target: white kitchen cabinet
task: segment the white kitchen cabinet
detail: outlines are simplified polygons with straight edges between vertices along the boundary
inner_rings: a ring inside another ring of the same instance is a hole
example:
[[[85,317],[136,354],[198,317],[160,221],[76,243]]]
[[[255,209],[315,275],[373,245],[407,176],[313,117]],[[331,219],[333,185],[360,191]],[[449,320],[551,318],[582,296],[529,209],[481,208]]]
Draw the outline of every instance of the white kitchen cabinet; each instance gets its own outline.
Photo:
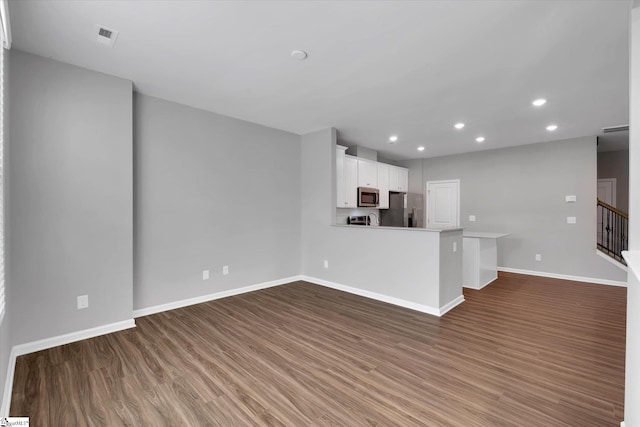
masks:
[[[357,180],[358,162],[357,158],[345,154],[347,147],[340,146],[336,146],[336,207],[341,208],[353,208],[357,207]]]
[[[358,159],[358,187],[378,188],[377,175],[378,171],[377,166],[377,162],[362,159]]]
[[[347,147],[340,146],[336,146],[336,207],[344,207],[346,201],[345,196],[346,192],[345,159],[345,152]]]
[[[401,192],[408,192],[408,169],[402,168],[398,168],[398,191]]]
[[[348,208],[357,208],[358,186],[358,162],[357,158],[349,156],[345,156],[345,201],[343,207]]]
[[[380,195],[379,208],[382,209],[389,209],[389,175],[390,166],[382,163],[377,163],[377,172],[379,195]]]
[[[389,191],[400,192],[408,192],[408,169],[395,166],[389,166]]]

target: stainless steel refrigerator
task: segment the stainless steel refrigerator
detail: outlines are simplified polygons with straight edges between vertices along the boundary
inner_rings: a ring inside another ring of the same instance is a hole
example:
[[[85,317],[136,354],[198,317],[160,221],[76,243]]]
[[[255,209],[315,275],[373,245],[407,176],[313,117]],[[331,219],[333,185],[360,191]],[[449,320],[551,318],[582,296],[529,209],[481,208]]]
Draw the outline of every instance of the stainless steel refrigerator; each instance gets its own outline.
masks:
[[[400,192],[389,192],[389,208],[385,210],[380,210],[380,226],[401,227],[407,227],[409,222],[407,210],[407,194]]]

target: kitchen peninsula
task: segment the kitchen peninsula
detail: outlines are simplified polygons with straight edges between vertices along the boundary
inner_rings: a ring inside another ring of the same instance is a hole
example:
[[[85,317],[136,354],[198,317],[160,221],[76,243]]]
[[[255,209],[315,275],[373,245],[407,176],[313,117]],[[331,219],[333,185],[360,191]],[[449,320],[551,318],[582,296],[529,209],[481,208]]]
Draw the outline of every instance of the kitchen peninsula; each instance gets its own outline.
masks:
[[[355,250],[366,258],[368,253],[372,263],[380,255],[383,260],[385,252],[404,253],[405,265],[391,264],[384,271],[384,281],[394,289],[393,296],[371,292],[361,292],[357,283],[368,275],[368,271],[363,271],[353,277],[353,282],[346,286],[333,286],[329,283],[322,284],[342,290],[437,316],[441,316],[464,301],[462,290],[462,228],[436,229],[335,224],[332,228],[341,234],[344,242],[358,241],[360,247]],[[379,274],[377,278],[382,279]]]

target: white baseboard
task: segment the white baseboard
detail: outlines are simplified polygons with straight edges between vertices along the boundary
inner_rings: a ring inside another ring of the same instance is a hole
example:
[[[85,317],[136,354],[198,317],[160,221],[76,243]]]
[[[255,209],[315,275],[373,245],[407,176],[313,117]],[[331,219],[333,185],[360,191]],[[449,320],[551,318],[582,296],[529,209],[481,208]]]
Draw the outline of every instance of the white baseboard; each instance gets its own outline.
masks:
[[[372,299],[407,308],[431,315],[440,316],[464,301],[464,297],[460,296],[441,308],[420,304],[405,300],[352,287],[321,279],[303,275],[299,280],[303,280],[315,284],[357,295]]]
[[[10,353],[8,364],[3,396],[2,401],[0,408],[0,417],[8,417],[9,415],[12,392],[13,381],[14,377],[16,360],[17,356],[15,351],[15,347],[13,347]]]
[[[452,309],[459,305],[465,301],[464,296],[465,295],[460,295],[448,303],[443,306],[439,309],[440,313],[439,316],[442,316]]]
[[[9,415],[10,406],[15,367],[17,357],[23,355],[70,343],[103,335],[124,330],[135,327],[135,319],[130,319],[124,321],[113,323],[62,335],[13,346],[10,353],[4,390],[2,404],[0,407],[0,417],[5,417]]]
[[[503,272],[508,272],[520,274],[529,275],[552,278],[567,280],[590,283],[626,287],[627,283],[626,282],[616,281],[605,279],[593,278],[580,276],[576,276],[552,273],[529,270],[511,268],[498,266],[497,270]]]
[[[480,290],[497,280],[497,277],[495,277],[483,284],[476,287],[468,285],[463,285],[463,287],[470,289],[476,290]]]
[[[191,298],[154,306],[135,310],[133,312],[134,319],[135,318],[184,307],[215,300],[254,291],[264,289],[289,283],[300,280],[302,276],[293,276],[289,277],[247,286],[214,293]]]

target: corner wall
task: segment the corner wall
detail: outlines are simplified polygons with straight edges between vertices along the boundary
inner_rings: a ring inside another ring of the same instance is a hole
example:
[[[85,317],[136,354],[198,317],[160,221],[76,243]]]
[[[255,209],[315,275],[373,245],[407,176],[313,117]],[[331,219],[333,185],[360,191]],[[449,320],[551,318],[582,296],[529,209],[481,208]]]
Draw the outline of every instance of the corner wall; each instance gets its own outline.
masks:
[[[134,161],[135,215],[134,231],[135,251],[134,308],[140,310],[285,278],[300,275],[300,139],[297,135],[140,94],[134,94]],[[202,270],[210,270],[210,280],[202,280]],[[222,266],[229,266],[229,275],[223,276]]]
[[[11,102],[9,106],[10,133],[8,144],[8,194],[9,198],[7,226],[10,231],[7,242],[9,265],[7,281],[10,287],[11,341],[13,345],[20,344],[132,319],[132,208],[132,82],[12,49],[9,56]],[[80,295],[89,295],[89,308],[76,310],[76,297]]]
[[[429,181],[460,178],[461,226],[471,231],[505,232],[511,235],[498,240],[498,265],[507,268],[626,282],[626,273],[600,257],[596,253],[596,197],[597,193],[596,150],[595,138],[588,137],[426,159],[423,162],[423,186]],[[577,203],[565,203],[565,195],[577,195]],[[576,216],[577,224],[567,224],[567,216]],[[476,215],[476,222],[469,222],[468,215]],[[543,260],[537,263],[534,256],[539,253]]]

